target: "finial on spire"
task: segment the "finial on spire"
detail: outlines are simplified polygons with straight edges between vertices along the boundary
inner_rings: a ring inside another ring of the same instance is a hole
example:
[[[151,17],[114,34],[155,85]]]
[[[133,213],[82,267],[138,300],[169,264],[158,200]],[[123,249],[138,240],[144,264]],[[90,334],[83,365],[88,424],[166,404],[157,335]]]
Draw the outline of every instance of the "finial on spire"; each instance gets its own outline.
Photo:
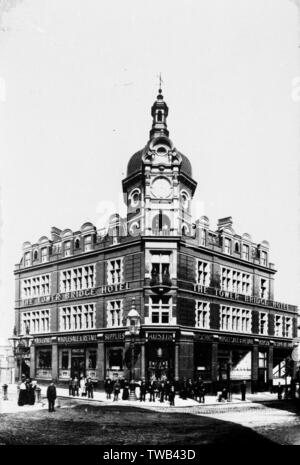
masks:
[[[161,72],[160,71],[159,78],[159,93],[162,93],[162,85],[163,81],[161,76]]]

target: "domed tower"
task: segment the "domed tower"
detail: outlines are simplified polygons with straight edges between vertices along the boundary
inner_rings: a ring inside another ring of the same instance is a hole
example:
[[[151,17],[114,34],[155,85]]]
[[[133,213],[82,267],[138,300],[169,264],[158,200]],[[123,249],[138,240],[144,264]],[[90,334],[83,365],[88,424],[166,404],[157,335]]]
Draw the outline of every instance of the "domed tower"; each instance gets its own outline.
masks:
[[[133,235],[140,235],[171,236],[184,234],[189,236],[192,232],[191,215],[191,203],[197,184],[192,177],[192,169],[188,158],[177,150],[169,137],[167,126],[168,107],[164,100],[161,88],[151,109],[151,113],[153,121],[149,141],[143,149],[137,152],[130,158],[127,168],[127,175],[123,182],[124,199],[127,205],[127,218],[128,234]]]

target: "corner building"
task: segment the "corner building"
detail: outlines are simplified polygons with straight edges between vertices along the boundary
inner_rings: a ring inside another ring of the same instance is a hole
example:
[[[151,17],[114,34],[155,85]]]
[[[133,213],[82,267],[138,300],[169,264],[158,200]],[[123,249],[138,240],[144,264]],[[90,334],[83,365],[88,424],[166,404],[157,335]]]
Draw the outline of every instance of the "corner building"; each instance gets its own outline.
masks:
[[[124,199],[127,205],[127,218],[122,218],[117,214],[111,215],[108,230],[98,230],[90,223],[86,223],[77,231],[52,227],[51,238],[44,236],[36,243],[24,242],[22,261],[15,267],[16,289],[15,315],[17,335],[24,335],[28,329],[33,338],[29,358],[23,368],[40,381],[53,379],[64,383],[72,376],[83,373],[101,384],[106,377],[124,376],[128,378],[131,363],[130,336],[127,326],[127,314],[133,306],[141,317],[140,334],[135,338],[134,359],[134,379],[168,376],[168,378],[194,378],[200,375],[210,390],[214,392],[220,384],[229,381],[233,386],[245,379],[253,391],[264,390],[289,375],[294,376],[296,367],[291,358],[297,329],[297,307],[273,301],[275,266],[269,261],[269,242],[254,243],[249,234],[238,235],[234,230],[231,217],[220,219],[216,230],[210,229],[209,220],[204,216],[193,222],[191,215],[191,204],[197,184],[193,178],[191,164],[186,156],[178,151],[169,137],[167,126],[168,107],[160,90],[151,110],[153,122],[148,143],[130,158],[123,184]]]

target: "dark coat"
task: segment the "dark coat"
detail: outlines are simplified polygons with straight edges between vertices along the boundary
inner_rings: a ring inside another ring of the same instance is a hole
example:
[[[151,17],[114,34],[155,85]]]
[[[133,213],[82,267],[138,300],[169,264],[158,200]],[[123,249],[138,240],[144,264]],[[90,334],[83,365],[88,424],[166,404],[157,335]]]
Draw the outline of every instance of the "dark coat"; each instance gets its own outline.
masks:
[[[51,400],[55,400],[57,396],[56,393],[56,387],[54,385],[50,385],[49,387],[48,385],[47,392],[47,399]]]

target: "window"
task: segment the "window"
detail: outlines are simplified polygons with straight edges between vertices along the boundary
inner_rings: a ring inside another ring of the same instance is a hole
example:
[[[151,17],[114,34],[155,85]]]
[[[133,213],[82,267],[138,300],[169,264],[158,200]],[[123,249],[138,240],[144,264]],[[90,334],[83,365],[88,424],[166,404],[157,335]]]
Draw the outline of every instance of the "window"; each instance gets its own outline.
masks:
[[[107,326],[110,327],[118,327],[122,326],[123,318],[123,304],[122,300],[116,300],[112,301],[109,301],[107,305]]]
[[[260,296],[262,299],[266,299],[268,298],[268,294],[267,281],[266,279],[261,279],[260,282],[261,282],[260,287]]]
[[[66,292],[82,290],[92,288],[95,286],[95,265],[85,266],[61,271],[60,276],[60,288],[61,292]]]
[[[31,265],[31,252],[26,252],[24,256],[24,263],[25,267],[27,267]]]
[[[41,254],[42,262],[47,262],[48,260],[48,251],[47,247],[45,247],[41,249]]]
[[[263,266],[267,266],[267,252],[263,251],[261,253],[261,265]]]
[[[266,335],[268,334],[268,314],[265,312],[259,312],[259,334]]]
[[[275,336],[282,337],[283,335],[283,317],[280,315],[275,315]]]
[[[68,241],[64,242],[64,256],[66,257],[71,255],[71,241]]]
[[[246,295],[251,295],[251,275],[247,273],[236,270],[229,268],[222,267],[221,274],[221,288],[225,291],[234,292]]]
[[[252,317],[251,310],[226,306],[221,306],[221,329],[227,331],[231,331],[247,333],[251,333],[251,327]]]
[[[80,249],[80,240],[78,237],[75,241],[75,248],[76,250]]]
[[[97,369],[96,368],[97,357],[97,353],[96,350],[89,350],[88,355],[88,369],[93,370]]]
[[[293,338],[292,323],[292,318],[290,317],[285,317],[285,337]]]
[[[123,259],[119,258],[121,259],[109,260],[108,263],[108,268],[107,281],[109,285],[118,284],[123,282]]]
[[[229,254],[231,254],[231,240],[227,238],[225,238],[224,241],[224,253]]]
[[[171,311],[172,307],[172,298],[170,297],[151,296],[149,302],[149,313],[151,320],[152,324],[168,324],[170,320]]]
[[[181,204],[183,208],[183,209],[187,209],[189,205],[189,198],[188,194],[184,191],[182,191],[181,194]]]
[[[196,301],[196,317],[195,326],[199,328],[208,329],[210,328],[210,306],[209,302],[201,301]]]
[[[39,251],[35,250],[34,255],[34,260],[37,260],[38,258],[38,252]]]
[[[51,349],[38,349],[37,364],[37,368],[40,369],[51,369],[52,359],[52,353]]]
[[[84,237],[84,251],[91,251],[92,249],[92,236],[90,235]]]
[[[50,310],[49,309],[45,310],[38,310],[27,312],[21,313],[21,328],[22,334],[26,334],[26,329],[28,326],[30,334],[41,333],[45,333],[50,331]]]
[[[235,245],[235,253],[239,253],[240,251],[240,247],[238,242],[236,242]]]
[[[250,255],[249,254],[249,246],[244,244],[242,248],[242,258],[245,260],[249,260]]]
[[[153,284],[158,283],[165,283],[169,282],[170,278],[170,254],[168,253],[158,253],[155,252],[151,253],[151,277]]]
[[[200,245],[201,245],[205,246],[206,244],[206,231],[203,229],[201,229],[200,232]]]
[[[69,367],[69,351],[67,350],[63,350],[62,352],[61,367],[63,370],[67,370]]]
[[[21,289],[21,293],[22,299],[25,299],[35,297],[45,296],[50,294],[50,274],[44,274],[46,275],[41,275],[30,278],[24,279],[22,280]]]
[[[60,307],[60,330],[65,331],[91,329],[95,328],[95,304],[93,303],[91,304],[81,305],[65,307]]]
[[[209,287],[210,283],[210,263],[206,262],[202,260],[196,260],[196,283],[203,286],[208,287]]]

